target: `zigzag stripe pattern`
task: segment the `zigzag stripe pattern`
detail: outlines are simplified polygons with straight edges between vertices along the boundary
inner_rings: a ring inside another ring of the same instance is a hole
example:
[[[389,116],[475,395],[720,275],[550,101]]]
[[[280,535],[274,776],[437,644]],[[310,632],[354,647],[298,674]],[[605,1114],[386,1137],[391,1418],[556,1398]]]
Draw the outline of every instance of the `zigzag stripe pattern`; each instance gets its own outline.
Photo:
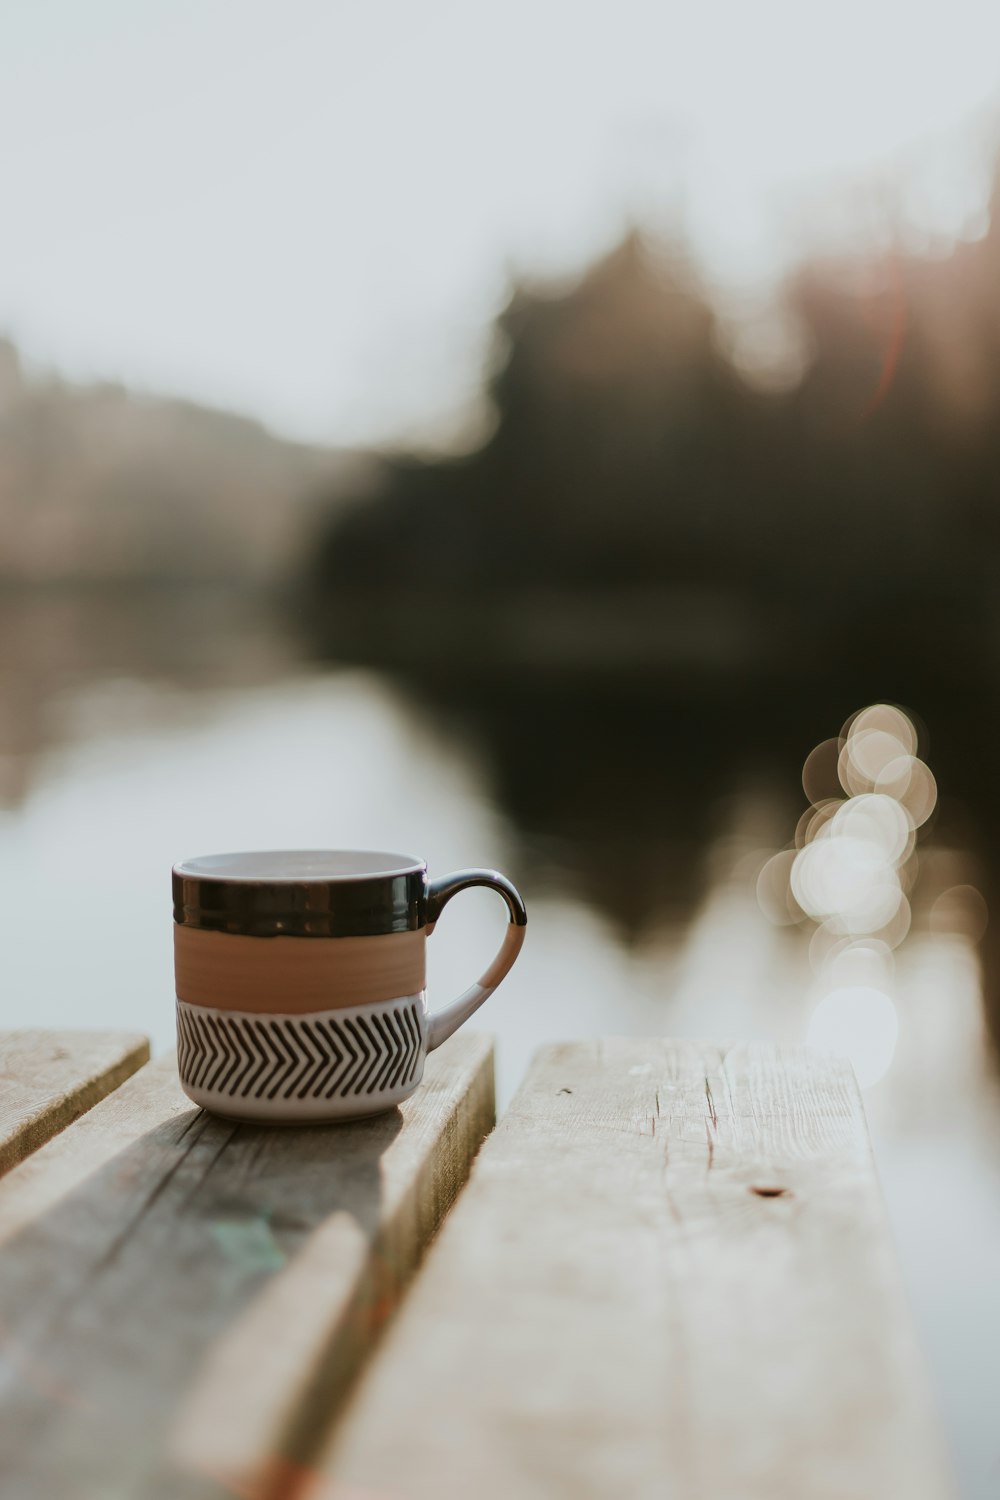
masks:
[[[178,1065],[183,1082],[194,1088],[243,1100],[323,1100],[361,1098],[413,1085],[420,1076],[425,1045],[424,1018],[418,1000],[411,998],[381,1006],[301,1016],[231,1013],[178,1003],[177,1009]]]

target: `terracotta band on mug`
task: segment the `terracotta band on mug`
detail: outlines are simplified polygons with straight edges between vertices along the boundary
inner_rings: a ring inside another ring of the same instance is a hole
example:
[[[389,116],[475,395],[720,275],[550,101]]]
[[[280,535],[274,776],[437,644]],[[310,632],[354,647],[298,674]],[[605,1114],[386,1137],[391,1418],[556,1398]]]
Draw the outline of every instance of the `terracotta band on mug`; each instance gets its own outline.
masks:
[[[296,1014],[379,1002],[420,993],[425,987],[425,930],[337,938],[253,937],[174,925],[174,942],[177,997],[188,1004],[257,1013],[278,1012]]]

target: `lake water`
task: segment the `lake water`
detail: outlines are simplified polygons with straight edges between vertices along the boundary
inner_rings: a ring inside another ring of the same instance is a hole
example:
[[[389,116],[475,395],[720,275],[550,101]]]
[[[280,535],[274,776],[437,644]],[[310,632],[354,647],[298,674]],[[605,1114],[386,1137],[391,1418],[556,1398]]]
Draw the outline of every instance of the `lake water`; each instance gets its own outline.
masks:
[[[649,734],[605,746],[596,722],[589,732],[563,712],[513,726],[503,706],[475,718],[374,670],[313,664],[282,625],[224,600],[129,604],[22,597],[0,602],[0,1025],[120,1027],[146,1030],[160,1050],[174,1039],[169,868],[178,857],[242,847],[384,847],[425,856],[435,874],[472,864],[497,865],[520,885],[530,912],[528,942],[512,975],[477,1020],[497,1037],[500,1104],[507,1102],[535,1047],[546,1040],[604,1034],[649,1034],[801,1042],[814,1035],[820,994],[803,930],[771,926],[758,907],[755,879],[765,856],[789,841],[802,805],[800,790],[754,770],[679,788],[668,752],[650,755]],[[840,1017],[838,1036],[875,1080],[864,1094],[905,1277],[950,1431],[967,1500],[987,1500],[1000,1487],[1000,1449],[994,1395],[1000,1381],[1000,1110],[984,1011],[979,953],[966,923],[915,922],[896,955],[885,1015]],[[467,987],[499,943],[505,915],[495,896],[474,890],[451,905],[429,949],[431,1005]],[[962,881],[962,853],[931,838],[921,849],[921,883],[931,895]]]

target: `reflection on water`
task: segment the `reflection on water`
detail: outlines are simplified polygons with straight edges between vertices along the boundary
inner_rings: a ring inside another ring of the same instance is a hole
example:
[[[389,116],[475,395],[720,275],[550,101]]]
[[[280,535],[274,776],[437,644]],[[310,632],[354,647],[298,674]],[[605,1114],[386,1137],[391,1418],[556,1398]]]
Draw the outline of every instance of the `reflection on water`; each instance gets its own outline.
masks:
[[[849,871],[843,910],[829,899],[843,870],[814,871],[791,887],[824,928],[848,922],[819,955],[806,930],[773,919],[799,856],[786,847],[801,812],[799,774],[813,727],[809,705],[787,701],[763,718],[652,684],[396,681],[370,669],[309,665],[275,623],[226,599],[161,600],[160,605],[9,598],[0,604],[0,1025],[141,1027],[162,1047],[173,1039],[169,868],[177,857],[239,846],[385,846],[425,854],[436,872],[472,863],[498,864],[520,883],[531,909],[529,940],[515,972],[481,1018],[498,1035],[500,1091],[506,1101],[534,1046],[550,1038],[621,1032],[811,1041],[851,1052],[859,1067],[901,1255],[956,1443],[968,1497],[993,1494],[998,1456],[990,1397],[1000,1373],[999,1309],[992,1271],[1000,1250],[1000,1176],[994,1148],[998,1123],[980,965],[984,881],[942,818],[913,854],[911,837],[885,808],[923,786],[903,726],[862,725],[848,775],[862,778],[817,827],[829,826],[859,859],[874,840],[912,914],[912,931],[891,957],[878,900],[855,911]],[[432,1004],[464,988],[499,941],[504,918],[488,892],[471,892],[449,910],[429,951]],[[828,832],[807,843],[800,827],[800,851],[834,845]]]

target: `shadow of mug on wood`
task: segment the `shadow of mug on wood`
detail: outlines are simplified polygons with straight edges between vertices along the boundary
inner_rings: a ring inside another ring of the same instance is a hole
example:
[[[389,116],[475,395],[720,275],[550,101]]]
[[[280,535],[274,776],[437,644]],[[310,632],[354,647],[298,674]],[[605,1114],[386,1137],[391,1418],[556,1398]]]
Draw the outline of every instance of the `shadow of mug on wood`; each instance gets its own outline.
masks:
[[[390,1109],[412,1094],[420,1083],[426,1054],[447,1039],[501,983],[520,951],[527,921],[524,903],[511,882],[495,871],[472,868],[430,881],[424,861],[399,854],[364,851],[278,851],[211,855],[181,862],[172,870],[179,1072],[183,1089],[194,1102],[217,1114],[249,1121],[300,1123],[352,1119]],[[476,885],[496,890],[506,903],[510,920],[499,953],[479,981],[445,1008],[429,1015],[425,997],[425,945],[445,905],[460,891]]]

